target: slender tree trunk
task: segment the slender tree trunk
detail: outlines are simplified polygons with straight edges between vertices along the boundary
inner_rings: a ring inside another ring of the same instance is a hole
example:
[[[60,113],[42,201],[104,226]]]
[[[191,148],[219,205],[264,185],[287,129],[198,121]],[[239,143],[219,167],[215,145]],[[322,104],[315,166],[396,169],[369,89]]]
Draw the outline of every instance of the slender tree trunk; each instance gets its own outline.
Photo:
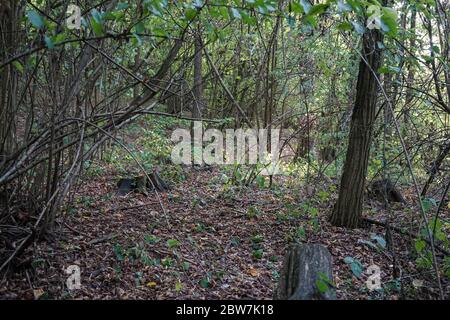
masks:
[[[198,28],[198,33],[195,37],[194,48],[195,52],[194,59],[194,73],[193,96],[192,117],[197,121],[201,121],[203,112],[203,94],[202,71],[202,41],[200,32],[200,28]],[[200,164],[199,162],[200,157],[195,155],[201,153],[202,143],[201,138],[203,135],[203,128],[201,123],[196,129],[198,132],[199,128],[202,132],[196,134],[194,128],[195,124],[193,121],[191,124],[191,137],[193,137],[192,145],[192,149],[193,153],[192,155],[193,163]]]
[[[194,83],[193,92],[195,101],[193,107],[193,118],[200,119],[202,118],[203,104],[203,94],[202,71],[202,42],[199,33],[195,38],[195,42],[194,71]]]
[[[363,58],[360,62],[357,85],[356,99],[352,116],[348,148],[341,181],[338,200],[330,217],[330,221],[333,225],[353,228],[358,227],[362,213],[364,187],[367,170],[370,148],[372,137],[372,128],[374,121],[376,112],[377,92],[377,81],[375,75],[380,66],[382,55],[381,50],[377,47],[377,42],[382,40],[383,36],[379,31],[374,29],[366,33],[363,38],[363,47],[361,53]]]
[[[409,118],[410,116],[409,111],[411,106],[410,105],[414,98],[413,91],[412,87],[414,82],[415,76],[414,69],[414,65],[410,63],[408,69],[407,81],[407,85],[405,97],[405,101],[404,122],[405,124],[409,123]],[[415,48],[416,44],[415,36],[416,20],[416,10],[413,6],[411,13],[410,29],[410,33],[412,33],[412,36],[410,40],[410,47],[412,51]]]
[[[14,151],[16,140],[16,101],[18,86],[18,70],[11,64],[0,70],[0,169],[3,162],[6,158],[6,155]],[[4,61],[9,57],[14,55],[18,37],[14,32],[18,29],[22,12],[22,5],[13,1],[3,1],[0,4],[0,61]]]

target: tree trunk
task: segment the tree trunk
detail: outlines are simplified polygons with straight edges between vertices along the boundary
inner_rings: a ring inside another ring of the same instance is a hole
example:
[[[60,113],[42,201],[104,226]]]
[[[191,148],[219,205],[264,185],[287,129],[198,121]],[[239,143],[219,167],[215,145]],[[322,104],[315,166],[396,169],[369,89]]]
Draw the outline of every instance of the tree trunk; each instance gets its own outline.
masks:
[[[202,119],[203,103],[203,94],[202,71],[202,43],[200,33],[195,36],[195,44],[194,48],[195,52],[194,59],[194,83],[193,92],[194,98],[192,116],[196,119]]]
[[[433,162],[429,171],[429,177],[423,188],[421,192],[421,197],[425,197],[429,187],[433,182],[436,175],[439,171],[442,164],[442,163],[447,156],[450,152],[450,141],[448,141],[445,145],[441,147],[441,150],[436,160]]]
[[[16,144],[16,126],[17,102],[16,100],[18,88],[18,69],[11,64],[0,69],[0,172],[4,161],[6,161],[7,155],[13,152]],[[20,18],[22,15],[23,5],[11,0],[0,3],[0,33],[1,37],[0,42],[1,47],[0,54],[0,61],[4,61],[8,58],[15,55],[16,47],[18,40],[19,34],[15,34],[15,30],[19,29]]]
[[[361,53],[363,58],[360,62],[356,92],[356,98],[351,123],[348,148],[341,181],[338,199],[330,218],[332,225],[353,228],[358,227],[361,218],[363,201],[364,187],[367,170],[369,154],[372,137],[372,127],[375,119],[377,95],[377,80],[374,73],[378,76],[377,71],[379,69],[382,56],[381,50],[377,47],[377,42],[382,40],[383,37],[379,30],[374,29],[366,33],[363,37],[363,47]]]
[[[196,121],[191,122],[191,137],[193,137],[192,144],[192,154],[193,164],[201,165],[203,163],[201,154],[202,144],[201,138],[203,135],[203,126],[201,120],[203,116],[203,94],[202,71],[202,51],[203,49],[201,35],[199,26],[198,33],[195,37],[194,50],[195,50],[194,61],[194,74],[193,97],[192,112],[192,116]],[[195,130],[199,131],[201,132],[196,134]],[[196,130],[193,129],[196,127]],[[197,124],[194,122],[198,122]]]
[[[408,67],[407,84],[406,92],[405,97],[405,108],[403,118],[405,124],[408,124],[410,115],[409,111],[412,105],[410,105],[414,98],[413,85],[415,77],[414,66],[411,62]],[[409,30],[412,35],[410,39],[410,47],[412,51],[416,46],[416,35],[415,31],[416,25],[416,8],[412,6],[411,13],[410,30]]]
[[[331,300],[335,299],[335,295],[332,272],[332,258],[327,248],[322,245],[316,244],[304,244],[292,246],[287,253],[283,265],[278,286],[274,298],[278,300]]]

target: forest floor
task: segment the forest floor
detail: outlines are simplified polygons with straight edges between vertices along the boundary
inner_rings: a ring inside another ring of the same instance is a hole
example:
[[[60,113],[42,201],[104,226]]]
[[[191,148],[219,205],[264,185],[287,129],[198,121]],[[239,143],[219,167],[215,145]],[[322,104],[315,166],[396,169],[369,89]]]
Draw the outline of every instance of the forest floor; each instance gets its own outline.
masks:
[[[383,247],[384,229],[378,226],[349,230],[330,226],[326,219],[336,195],[291,185],[287,178],[275,178],[275,188],[241,187],[224,191],[223,185],[217,179],[221,174],[217,168],[199,169],[186,167],[186,181],[173,186],[171,190],[160,194],[164,213],[155,194],[131,193],[125,196],[117,196],[117,173],[109,167],[100,176],[83,180],[73,195],[75,203],[61,220],[54,241],[39,242],[22,257],[22,269],[4,281],[0,289],[0,294],[3,298],[103,299],[271,299],[278,280],[284,254],[289,242],[323,243],[333,255],[335,285],[338,299],[406,299],[410,298],[433,299],[437,297],[436,282],[430,270],[417,270],[410,248],[408,237],[394,233],[393,242],[395,247],[396,263],[402,271],[401,281],[393,280],[393,255]],[[352,272],[352,266],[344,261],[347,256],[361,262],[362,272],[371,264],[381,267],[382,290],[369,292],[365,284],[368,275]],[[65,282],[68,276],[65,271],[68,266],[76,264],[81,268],[81,289],[68,291]],[[406,210],[403,205],[397,204],[391,209],[397,225],[410,224],[412,209]],[[381,221],[385,218],[379,204],[372,203],[366,207],[366,213]],[[444,290],[448,295],[450,283],[444,278]],[[405,192],[408,203],[412,203],[410,194]]]
[[[373,225],[353,230],[330,226],[327,218],[337,197],[337,182],[330,179],[305,179],[295,175],[275,176],[271,189],[267,184],[247,186],[229,183],[233,168],[221,167],[178,167],[167,180],[172,188],[166,192],[146,194],[135,192],[122,196],[118,195],[117,181],[131,169],[126,166],[126,154],[96,163],[92,170],[88,170],[71,193],[67,209],[58,219],[56,229],[51,239],[34,243],[15,263],[14,270],[0,280],[0,299],[272,299],[286,250],[290,243],[320,243],[326,246],[333,256],[333,279],[338,299],[438,299],[437,283],[428,258],[417,254],[413,238],[393,232],[394,253],[386,248],[384,227]],[[149,152],[167,157],[170,152],[169,127],[177,124],[145,121],[127,131],[123,138],[142,156],[142,160],[152,164],[157,160],[148,157]],[[422,226],[412,187],[402,189],[407,204],[394,203],[390,205],[390,215],[394,225],[418,233],[417,226]],[[378,201],[366,199],[364,216],[384,222],[389,214]],[[370,292],[366,284],[368,275],[365,271],[372,265],[380,267],[382,289]],[[81,273],[81,289],[68,290],[66,269],[73,264],[79,266]],[[450,280],[443,274],[441,279],[448,299],[450,288]],[[450,207],[444,206],[441,215],[442,221],[450,221]],[[394,265],[401,271],[395,279],[393,274]],[[449,222],[442,226],[448,234]]]

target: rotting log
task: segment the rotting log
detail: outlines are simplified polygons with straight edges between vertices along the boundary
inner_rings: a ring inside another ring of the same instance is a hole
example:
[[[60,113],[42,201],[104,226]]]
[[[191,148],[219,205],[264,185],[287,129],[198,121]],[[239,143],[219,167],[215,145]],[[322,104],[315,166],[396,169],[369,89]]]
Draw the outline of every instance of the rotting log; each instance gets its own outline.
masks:
[[[335,300],[335,290],[332,279],[332,256],[325,246],[318,244],[298,244],[290,247],[285,256],[277,290],[273,299],[280,300]]]

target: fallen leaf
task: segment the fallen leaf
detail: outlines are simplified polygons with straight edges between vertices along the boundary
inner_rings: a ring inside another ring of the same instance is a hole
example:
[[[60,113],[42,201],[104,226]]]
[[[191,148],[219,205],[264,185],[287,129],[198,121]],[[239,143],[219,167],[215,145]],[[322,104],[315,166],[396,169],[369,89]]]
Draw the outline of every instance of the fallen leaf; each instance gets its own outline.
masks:
[[[37,301],[44,293],[44,290],[42,289],[35,289],[36,290],[33,290],[34,297]]]
[[[415,279],[414,279],[412,283],[413,287],[417,289],[418,288],[422,287],[423,285],[423,280]]]
[[[250,268],[249,273],[251,276],[256,277],[260,275],[260,271],[254,268]]]

